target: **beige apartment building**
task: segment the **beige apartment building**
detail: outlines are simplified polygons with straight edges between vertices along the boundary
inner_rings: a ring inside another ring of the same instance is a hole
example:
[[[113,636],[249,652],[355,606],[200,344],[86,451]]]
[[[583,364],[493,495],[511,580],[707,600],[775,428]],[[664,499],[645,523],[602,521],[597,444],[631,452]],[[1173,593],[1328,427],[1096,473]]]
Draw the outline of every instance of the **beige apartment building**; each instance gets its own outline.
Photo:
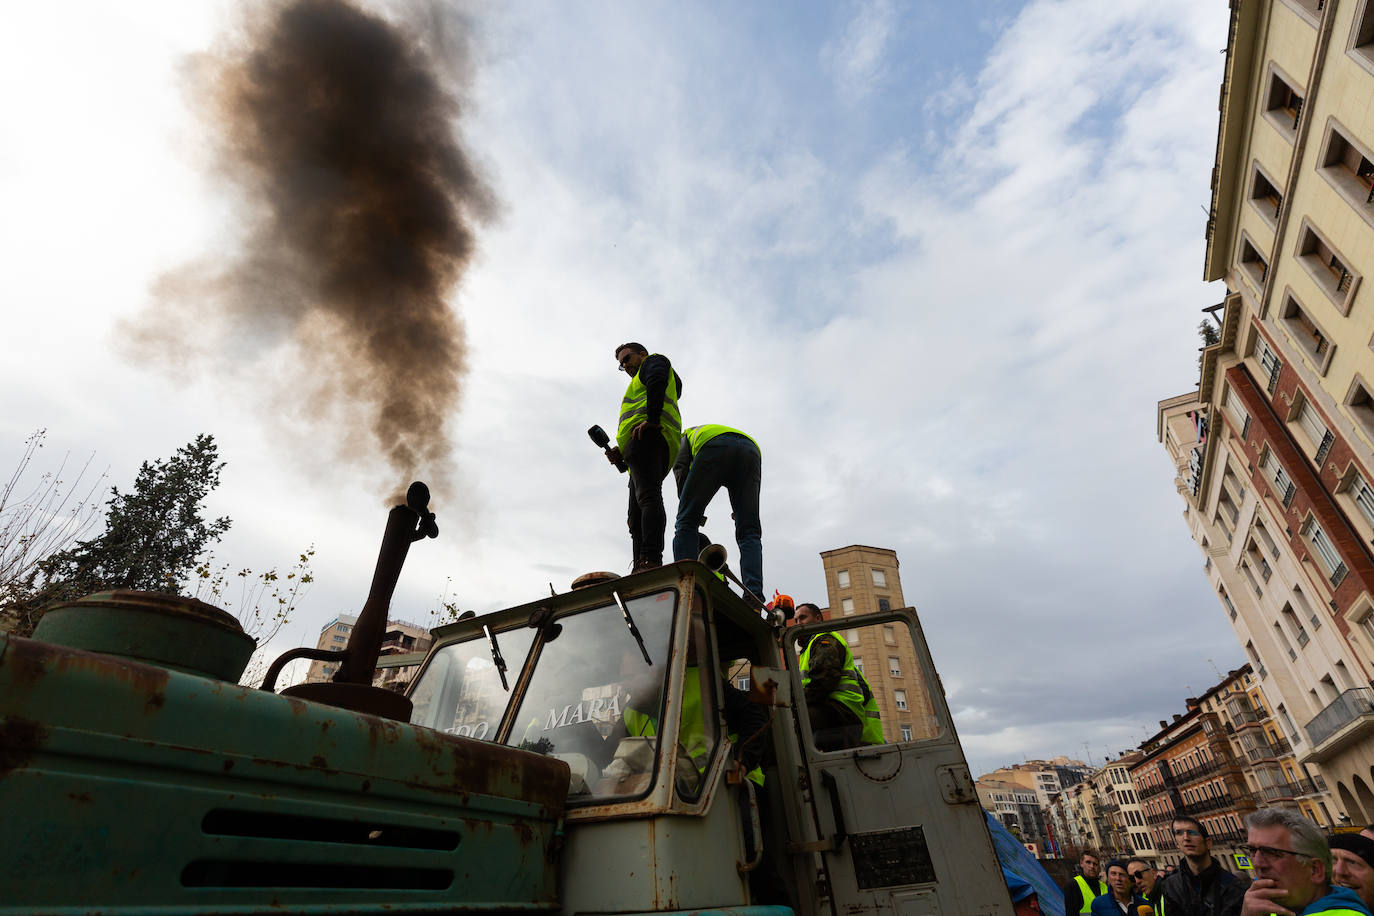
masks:
[[[405,655],[425,652],[433,640],[425,627],[402,620],[388,620],[379,653],[380,657]],[[321,631],[316,648],[340,650],[346,647],[351,632],[358,616],[341,614],[329,622]],[[374,674],[373,686],[394,687],[407,683],[418,666],[418,659],[415,665],[396,667],[379,667]],[[311,661],[304,682],[322,682],[332,678],[338,667],[338,661]]]
[[[1252,665],[1274,727],[1267,735],[1290,744],[1296,767],[1284,779],[1325,780],[1329,801],[1315,793],[1307,810],[1364,823],[1374,820],[1374,562],[1374,477],[1374,293],[1361,282],[1374,268],[1374,2],[1364,0],[1233,0],[1206,245],[1204,279],[1225,281],[1228,293],[1216,314],[1220,341],[1204,350],[1198,391],[1159,402],[1157,434],[1176,464],[1187,525],[1204,554],[1205,571]]]

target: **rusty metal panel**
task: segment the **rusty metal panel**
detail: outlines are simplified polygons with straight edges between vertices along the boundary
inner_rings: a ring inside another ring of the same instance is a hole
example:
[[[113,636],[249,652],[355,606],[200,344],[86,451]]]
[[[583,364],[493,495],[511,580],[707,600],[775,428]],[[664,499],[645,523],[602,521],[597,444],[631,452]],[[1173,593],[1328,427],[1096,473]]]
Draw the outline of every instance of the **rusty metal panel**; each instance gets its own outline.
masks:
[[[559,902],[556,865],[569,772],[561,761],[179,672],[0,634],[0,810],[5,811],[0,850],[0,913],[349,913],[472,910],[556,910]]]

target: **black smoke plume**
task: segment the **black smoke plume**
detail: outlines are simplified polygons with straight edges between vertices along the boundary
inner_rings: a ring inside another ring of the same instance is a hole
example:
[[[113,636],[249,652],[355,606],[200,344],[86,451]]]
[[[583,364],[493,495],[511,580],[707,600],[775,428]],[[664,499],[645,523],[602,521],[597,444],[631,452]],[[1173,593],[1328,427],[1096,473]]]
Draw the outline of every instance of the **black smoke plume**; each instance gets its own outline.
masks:
[[[191,95],[213,138],[213,174],[224,181],[243,220],[241,238],[223,258],[209,256],[159,279],[151,308],[134,324],[135,347],[141,355],[172,352],[167,341],[212,348],[242,375],[267,380],[271,414],[284,412],[328,445],[324,451],[366,466],[383,457],[402,485],[415,476],[444,479],[452,460],[448,424],[458,405],[466,358],[463,328],[450,303],[474,251],[473,223],[491,216],[495,201],[458,139],[456,124],[464,109],[465,36],[431,8],[426,30],[418,33],[340,0],[294,0],[260,8],[238,43],[196,62],[191,71]]]

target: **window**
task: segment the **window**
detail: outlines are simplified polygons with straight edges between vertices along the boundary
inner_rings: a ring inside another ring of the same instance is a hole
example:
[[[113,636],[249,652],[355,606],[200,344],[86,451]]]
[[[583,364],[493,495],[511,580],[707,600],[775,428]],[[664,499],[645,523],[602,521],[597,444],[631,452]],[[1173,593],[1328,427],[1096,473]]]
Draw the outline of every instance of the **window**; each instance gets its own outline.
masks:
[[[883,588],[887,587],[885,572],[880,569],[874,569],[871,571],[873,584],[876,587]]]
[[[1304,219],[1302,224],[1296,253],[1298,261],[1321,289],[1344,315],[1348,313],[1360,278],[1349,266],[1349,261],[1332,247],[1313,225]]]
[[[333,642],[338,643],[347,643],[347,637],[339,635],[336,635],[332,637]]]
[[[1275,495],[1286,508],[1290,505],[1295,493],[1295,486],[1286,472],[1270,451],[1266,449],[1261,459],[1260,466],[1265,472],[1267,477],[1272,481]]]
[[[1367,153],[1352,140],[1352,136],[1332,119],[1329,124],[1324,151],[1320,158],[1319,173],[1346,199],[1347,203],[1367,220],[1374,223],[1374,157]]]
[[[1248,236],[1242,235],[1239,252],[1238,260],[1241,271],[1247,277],[1258,292],[1262,292],[1266,279],[1268,266],[1267,262],[1250,240]]]
[[[1236,619],[1238,612],[1224,588],[1220,592],[1221,599],[1228,612],[1230,619],[1234,621]]]
[[[864,674],[864,663],[862,657],[854,657],[853,662],[855,667],[860,674]]]
[[[1324,375],[1329,365],[1334,348],[1320,327],[1303,306],[1290,293],[1285,296],[1280,315],[1282,324],[1297,348],[1306,356],[1318,373]]]
[[[1294,88],[1294,84],[1289,80],[1275,67],[1270,67],[1268,88],[1264,98],[1264,116],[1289,143],[1293,142],[1303,106],[1303,96]]]
[[[1262,217],[1271,227],[1275,225],[1282,202],[1282,196],[1276,187],[1259,168],[1257,163],[1253,170],[1252,176],[1250,200]]]
[[[746,692],[750,690],[750,677],[737,677],[735,686],[738,690]]]
[[[903,690],[895,690],[894,695],[895,705],[898,710],[908,710],[906,692]]]
[[[842,616],[853,616],[855,612],[854,606],[854,602],[852,598],[844,598],[841,600]]]
[[[351,625],[339,624],[337,626],[338,632],[347,634],[351,629]]]
[[[841,570],[837,572],[837,584],[839,588],[850,588],[850,573],[846,570]]]
[[[1296,415],[1294,420],[1307,438],[1315,454],[1315,462],[1319,469],[1326,457],[1334,441],[1334,437],[1307,400],[1304,398],[1299,401]]]
[[[1374,526],[1374,493],[1358,471],[1352,469],[1349,481],[1344,491],[1355,505],[1365,520]]]
[[[908,724],[901,724],[900,727],[901,740],[906,741],[910,741],[912,738],[912,727]]]
[[[1303,527],[1302,532],[1325,568],[1333,587],[1338,586],[1347,573],[1347,569],[1328,537],[1314,517],[1309,516]]]
[[[885,644],[892,645],[896,645],[895,631],[893,625],[885,625],[883,628],[883,635]]]
[[[879,612],[891,611],[891,603],[889,598],[885,597],[879,597],[877,600]]]
[[[1363,428],[1367,435],[1374,435],[1374,396],[1371,396],[1370,390],[1363,382],[1362,378],[1357,374],[1353,380],[1344,401],[1349,413]]]
[[[1374,3],[1365,0],[1357,20],[1352,27],[1350,39],[1347,47],[1351,57],[1370,70],[1374,70]]]
[[[900,660],[896,657],[890,657],[888,658],[889,666],[889,672],[892,677],[901,677]]]
[[[1250,417],[1248,413],[1241,404],[1239,399],[1229,387],[1223,393],[1222,403],[1223,411],[1231,421],[1237,433],[1241,439],[1245,438],[1248,432]]]
[[[1282,367],[1282,363],[1265,338],[1257,330],[1255,334],[1254,356],[1261,366],[1261,377],[1266,378],[1266,389],[1271,395],[1276,389]]]
[[[849,645],[857,645],[859,640],[859,634],[857,629],[849,629],[844,631],[845,639]]]

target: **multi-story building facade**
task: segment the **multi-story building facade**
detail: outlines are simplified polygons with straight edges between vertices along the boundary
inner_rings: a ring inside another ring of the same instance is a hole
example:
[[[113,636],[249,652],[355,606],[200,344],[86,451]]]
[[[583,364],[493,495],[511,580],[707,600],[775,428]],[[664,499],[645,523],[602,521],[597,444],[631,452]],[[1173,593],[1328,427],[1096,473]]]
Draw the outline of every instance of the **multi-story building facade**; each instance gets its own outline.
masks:
[[[1167,857],[1177,854],[1171,830],[1173,817],[1184,813],[1205,825],[1217,858],[1232,861],[1227,855],[1245,840],[1243,818],[1258,806],[1245,784],[1239,760],[1234,756],[1223,722],[1215,713],[1204,712],[1194,702],[1185,715],[1175,715],[1172,721],[1160,721],[1160,730],[1141,745],[1141,755],[1128,771],[1145,815],[1150,844],[1149,855]]]
[[[1275,727],[1267,736],[1289,742],[1297,765],[1287,777],[1302,783],[1324,775],[1334,820],[1374,821],[1374,568],[1374,350],[1374,292],[1361,281],[1374,267],[1374,5],[1367,0],[1243,0],[1233,1],[1203,277],[1225,281],[1227,292],[1218,322],[1219,342],[1204,349],[1199,390],[1159,404],[1159,436],[1176,463],[1189,528],[1206,556],[1207,573],[1263,688]],[[1307,811],[1322,811],[1320,798]]]
[[[1328,827],[1336,825],[1331,813],[1332,805],[1321,776],[1302,776],[1291,744],[1283,735],[1283,729],[1270,708],[1257,677],[1248,663],[1241,668],[1231,671],[1214,687],[1190,703],[1218,716],[1231,743],[1233,756],[1240,762],[1247,789],[1259,805],[1280,805],[1299,808],[1314,823]]]
[[[1039,858],[1050,853],[1047,833],[1039,800],[1034,790],[1012,782],[982,777],[974,783],[982,806],[991,813],[1031,851]]]
[[[853,655],[856,667],[863,673],[875,695],[887,742],[909,740],[933,734],[936,728],[931,700],[926,691],[927,678],[914,676],[921,668],[912,639],[897,626],[884,625],[848,627],[842,631]],[[822,552],[829,606],[825,616],[839,630],[846,618],[906,607],[902,592],[897,555],[892,550],[856,545]]]
[[[431,637],[427,629],[417,624],[398,620],[388,620],[379,655],[384,656],[426,652],[431,642]],[[356,615],[340,614],[322,628],[316,648],[327,649],[342,649],[346,647],[351,631],[357,620]],[[374,686],[393,687],[407,683],[418,665],[378,668],[373,679]],[[305,682],[321,682],[331,679],[338,667],[337,661],[316,661],[311,662],[305,678]]]

